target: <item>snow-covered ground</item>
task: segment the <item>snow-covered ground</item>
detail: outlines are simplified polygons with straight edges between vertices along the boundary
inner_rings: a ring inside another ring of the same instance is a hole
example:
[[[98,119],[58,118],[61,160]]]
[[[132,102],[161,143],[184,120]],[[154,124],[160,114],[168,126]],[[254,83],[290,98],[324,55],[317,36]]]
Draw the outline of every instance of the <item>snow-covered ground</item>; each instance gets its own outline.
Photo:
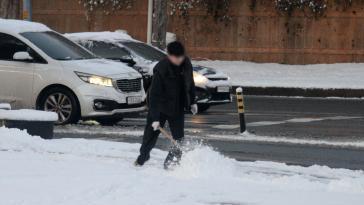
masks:
[[[271,63],[256,63],[241,61],[195,61],[196,64],[214,68],[227,74],[231,77],[233,85],[241,86],[264,87],[282,87],[305,88],[319,88],[330,89],[337,88],[360,89],[364,89],[364,63],[330,64],[304,65],[286,65]]]
[[[185,153],[181,166],[172,171],[165,171],[161,166],[166,153],[157,149],[152,152],[152,159],[142,168],[134,167],[133,163],[138,152],[139,145],[135,144],[79,139],[64,139],[47,141],[39,138],[30,136],[24,132],[14,129],[0,128],[0,204],[13,205],[42,205],[57,204],[72,205],[95,204],[99,205],[128,204],[156,204],[160,205],[167,204],[257,204],[282,205],[286,204],[305,205],[324,204],[337,205],[347,204],[354,205],[364,204],[364,172],[316,166],[306,168],[270,162],[239,162],[225,157],[208,147],[195,145],[193,150]]]
[[[6,110],[10,110],[11,109],[11,105],[7,103],[0,103],[0,109]]]
[[[33,121],[47,121],[54,122],[58,120],[58,115],[54,112],[43,111],[26,109],[14,110],[4,110],[0,109],[0,119],[7,120],[14,120]]]

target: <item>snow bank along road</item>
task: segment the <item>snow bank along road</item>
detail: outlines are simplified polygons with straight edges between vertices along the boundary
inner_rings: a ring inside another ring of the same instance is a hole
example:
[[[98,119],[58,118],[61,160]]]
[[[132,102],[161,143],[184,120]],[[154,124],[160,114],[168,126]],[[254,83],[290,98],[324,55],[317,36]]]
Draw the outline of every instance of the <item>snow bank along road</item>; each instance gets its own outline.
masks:
[[[194,140],[202,139],[225,154],[239,160],[270,160],[308,166],[315,164],[325,165],[333,167],[356,169],[364,169],[364,141],[363,137],[364,129],[364,100],[348,99],[304,98],[260,97],[248,96],[246,100],[248,128],[251,134],[238,137],[238,119],[236,115],[236,103],[215,107],[205,114],[187,117],[186,131],[188,136]],[[112,128],[93,125],[83,125],[60,127],[56,128],[56,135],[59,139],[63,137],[90,138],[139,143],[145,121],[144,116],[126,119],[117,126]],[[161,137],[159,148],[168,149],[168,143]]]
[[[229,75],[234,85],[252,87],[278,87],[301,88],[312,88],[335,89],[364,89],[364,72],[363,68],[364,64],[360,63],[325,64],[311,65],[286,65],[271,63],[256,63],[240,61],[196,61],[196,64],[212,67]]]
[[[166,153],[157,149],[152,152],[152,159],[142,168],[132,166],[135,156],[138,151],[139,144],[120,143],[96,140],[72,139],[63,139],[46,141],[36,137],[32,137],[23,132],[13,129],[0,128],[0,204],[13,205],[45,205],[54,204],[61,205],[118,204],[139,205],[143,204],[160,205],[186,204],[197,205],[225,204],[288,205],[292,204],[299,205],[315,204],[326,205],[340,205],[344,204],[361,205],[364,200],[364,172],[341,169],[332,169],[322,166],[302,167],[270,162],[239,162],[225,157],[209,147],[194,145],[189,152],[185,153],[180,166],[171,171],[163,170],[162,163]]]

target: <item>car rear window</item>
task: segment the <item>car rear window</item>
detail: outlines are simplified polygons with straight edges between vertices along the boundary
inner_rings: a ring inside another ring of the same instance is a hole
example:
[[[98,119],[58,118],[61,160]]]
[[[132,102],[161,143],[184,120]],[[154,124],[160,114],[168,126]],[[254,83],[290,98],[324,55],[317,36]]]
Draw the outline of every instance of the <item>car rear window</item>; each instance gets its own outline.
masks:
[[[89,41],[85,43],[79,43],[83,46],[98,56],[103,58],[116,60],[121,59],[127,57],[131,55],[129,51],[124,48],[119,46],[112,43],[103,42],[99,41]]]
[[[144,43],[139,42],[135,42],[129,41],[131,42],[121,42],[123,45],[131,50],[139,56],[147,60],[154,61],[159,61],[166,57],[166,54],[159,50],[155,48]]]

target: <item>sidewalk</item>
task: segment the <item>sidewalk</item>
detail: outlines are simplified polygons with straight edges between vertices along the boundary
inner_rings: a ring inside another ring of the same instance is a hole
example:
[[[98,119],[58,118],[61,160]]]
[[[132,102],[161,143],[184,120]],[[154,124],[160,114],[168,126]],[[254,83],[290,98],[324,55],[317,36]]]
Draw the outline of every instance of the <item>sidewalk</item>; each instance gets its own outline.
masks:
[[[231,77],[231,80],[234,87],[242,86],[246,95],[252,95],[294,96],[317,97],[364,97],[364,63],[323,64],[311,65],[287,65],[272,63],[256,63],[241,61],[196,61],[195,63],[200,65],[214,68],[227,74]]]

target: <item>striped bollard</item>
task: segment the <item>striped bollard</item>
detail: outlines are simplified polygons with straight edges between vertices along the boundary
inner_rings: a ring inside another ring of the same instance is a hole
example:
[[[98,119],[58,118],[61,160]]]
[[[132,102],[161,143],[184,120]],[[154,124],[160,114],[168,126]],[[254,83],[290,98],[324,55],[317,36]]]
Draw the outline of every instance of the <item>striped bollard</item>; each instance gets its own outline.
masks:
[[[243,89],[240,87],[236,89],[236,93],[238,109],[240,124],[240,132],[243,133],[246,131],[245,113],[244,103],[243,96]]]

